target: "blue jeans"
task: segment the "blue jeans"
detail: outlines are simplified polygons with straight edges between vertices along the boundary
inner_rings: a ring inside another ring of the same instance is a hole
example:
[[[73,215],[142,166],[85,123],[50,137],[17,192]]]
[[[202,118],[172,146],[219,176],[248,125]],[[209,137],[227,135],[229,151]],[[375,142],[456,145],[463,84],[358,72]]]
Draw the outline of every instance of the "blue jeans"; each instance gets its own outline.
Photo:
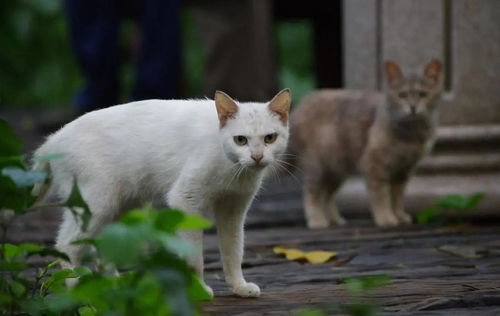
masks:
[[[130,16],[137,20],[141,31],[139,50],[135,66],[135,79],[132,91],[131,100],[138,100],[155,98],[168,99],[174,98],[178,89],[178,85],[180,69],[180,28],[179,24],[180,0],[65,0],[64,5],[69,27],[72,46],[84,77],[84,86],[75,98],[75,105],[83,112],[105,107],[119,103],[119,70],[121,62],[120,57],[119,37],[120,23],[123,18]]]

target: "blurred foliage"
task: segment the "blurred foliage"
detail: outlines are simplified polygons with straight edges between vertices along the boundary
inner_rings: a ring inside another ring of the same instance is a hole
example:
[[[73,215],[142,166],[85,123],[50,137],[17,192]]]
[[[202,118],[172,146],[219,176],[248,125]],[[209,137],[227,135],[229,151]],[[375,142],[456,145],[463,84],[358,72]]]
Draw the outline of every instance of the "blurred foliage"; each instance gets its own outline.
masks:
[[[375,316],[379,315],[381,311],[379,307],[366,301],[365,296],[371,291],[390,284],[391,278],[387,275],[381,274],[379,275],[368,275],[356,277],[347,277],[339,279],[337,283],[345,285],[349,294],[349,299],[347,303],[338,304],[338,303],[331,304],[322,308],[309,308],[298,311],[297,316],[314,316],[337,315],[364,316]]]
[[[280,67],[279,72],[280,86],[291,88],[294,100],[297,101],[314,89],[316,85],[315,76],[313,70],[314,65],[313,56],[313,28],[311,23],[306,20],[300,20],[291,22],[278,22],[275,29],[277,38],[278,59]]]
[[[188,9],[184,9],[181,19],[182,23],[182,38],[183,60],[183,69],[182,83],[184,87],[184,92],[189,98],[200,97],[205,97],[202,92],[202,81],[204,74],[206,62],[205,52],[192,15]]]
[[[17,0],[15,1],[0,1],[0,37],[1,41],[0,58],[0,107],[13,106],[26,106],[47,107],[70,103],[72,94],[80,82],[78,71],[71,53],[64,18],[61,11],[59,0]]]
[[[81,75],[72,52],[63,11],[60,0],[17,0],[15,1],[0,1],[0,38],[1,42],[0,57],[0,108],[13,107],[34,107],[38,108],[67,107],[71,104],[73,95],[82,82]],[[290,22],[276,22],[276,33],[280,83],[282,87],[290,87],[294,94],[294,99],[298,100],[315,86],[312,52],[312,26],[306,20]],[[189,97],[202,97],[202,79],[205,69],[205,57],[195,24],[188,7],[182,11],[183,65],[184,69],[182,77],[183,94]],[[122,26],[123,66],[121,70],[122,98],[126,100],[132,84],[134,73],[131,50],[126,48],[131,46],[135,28],[134,23],[126,20]]]
[[[44,181],[48,175],[38,171],[27,170],[20,152],[21,143],[7,123],[0,118],[0,229],[0,315],[182,315],[189,316],[199,314],[198,301],[211,298],[194,272],[184,260],[196,250],[195,246],[180,239],[175,235],[178,230],[206,229],[212,224],[201,217],[183,214],[180,210],[155,210],[148,206],[128,212],[119,222],[107,225],[97,237],[74,242],[94,249],[85,256],[86,265],[70,269],[55,269],[59,262],[69,260],[67,255],[53,248],[34,243],[7,243],[7,232],[19,215],[49,207],[60,206],[70,209],[84,231],[90,218],[90,211],[75,182],[67,202],[47,205],[36,203],[30,193],[34,184]],[[49,257],[56,260],[44,265],[29,259],[34,256]],[[41,157],[40,161],[46,162],[65,157],[59,154]],[[72,287],[66,286],[66,280],[76,281]],[[117,275],[118,270],[123,272]]]
[[[477,193],[466,196],[456,194],[452,194],[441,197],[431,206],[419,212],[416,219],[417,223],[422,224],[443,224],[457,222],[457,219],[446,215],[452,215],[462,213],[475,211],[480,201],[485,197],[483,193]]]

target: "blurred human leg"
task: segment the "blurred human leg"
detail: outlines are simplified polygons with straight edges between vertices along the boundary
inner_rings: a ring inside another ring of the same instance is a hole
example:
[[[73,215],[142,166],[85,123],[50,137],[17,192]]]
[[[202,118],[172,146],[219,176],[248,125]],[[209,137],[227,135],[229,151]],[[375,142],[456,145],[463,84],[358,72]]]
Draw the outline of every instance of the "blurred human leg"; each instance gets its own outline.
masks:
[[[85,112],[104,107],[110,106],[118,103],[118,91],[119,87],[118,76],[119,58],[118,37],[120,16],[118,8],[119,0],[65,0],[64,7],[68,23],[72,46],[84,78],[83,88],[77,94],[75,98],[75,104],[80,112]]]
[[[190,0],[207,56],[207,66],[204,81],[204,94],[211,98],[216,90],[222,90],[242,101],[267,101],[275,94],[278,87],[277,72],[273,42],[274,35],[272,25],[272,1],[250,0],[227,1],[221,0],[206,1],[202,0]]]
[[[133,100],[149,99],[153,98],[170,99],[176,97],[180,75],[180,28],[179,24],[180,4],[180,0],[145,0],[140,2],[139,6],[142,11],[138,19],[140,29],[141,39],[140,49],[136,63],[136,75],[132,95]]]

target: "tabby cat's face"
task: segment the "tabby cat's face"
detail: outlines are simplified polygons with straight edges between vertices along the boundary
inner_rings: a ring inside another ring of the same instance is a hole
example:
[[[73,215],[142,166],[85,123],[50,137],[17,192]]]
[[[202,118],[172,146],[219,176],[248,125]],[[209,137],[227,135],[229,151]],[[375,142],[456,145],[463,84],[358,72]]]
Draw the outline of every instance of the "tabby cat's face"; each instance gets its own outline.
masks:
[[[439,82],[439,77],[441,65],[438,61],[434,60],[425,66],[423,75],[410,77],[408,78],[404,77],[398,65],[393,62],[387,62],[386,67],[388,82],[389,83],[387,92],[389,104],[389,111],[392,116],[396,118],[413,118],[426,117],[432,114],[439,102],[441,93]]]

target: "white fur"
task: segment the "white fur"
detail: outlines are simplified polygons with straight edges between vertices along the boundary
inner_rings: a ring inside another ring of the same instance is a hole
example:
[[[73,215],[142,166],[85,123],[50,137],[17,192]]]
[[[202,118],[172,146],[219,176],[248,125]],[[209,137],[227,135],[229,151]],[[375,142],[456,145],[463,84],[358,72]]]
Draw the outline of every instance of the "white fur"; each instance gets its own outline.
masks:
[[[214,100],[148,100],[111,107],[89,113],[68,124],[50,137],[36,152],[36,156],[58,153],[65,153],[64,157],[47,165],[37,165],[36,169],[51,169],[51,182],[47,188],[36,188],[40,193],[44,192],[44,199],[58,198],[63,200],[67,198],[71,189],[73,178],[77,179],[81,191],[93,214],[88,231],[83,234],[70,213],[66,210],[56,243],[57,247],[69,255],[72,266],[80,264],[82,250],[80,246],[70,245],[73,240],[93,236],[99,232],[103,226],[114,220],[125,211],[151,201],[156,206],[168,206],[181,209],[188,213],[205,215],[214,212],[219,235],[221,255],[226,279],[235,293],[241,296],[258,296],[260,291],[257,285],[245,281],[241,268],[243,253],[243,225],[246,213],[266,171],[285,150],[288,138],[288,128],[270,108],[267,103],[238,103],[238,113],[220,128]],[[203,278],[202,231],[182,232],[182,236],[199,246],[200,251],[189,260]],[[248,145],[237,146],[232,138],[238,135],[248,137]],[[264,135],[278,133],[278,139],[273,144],[265,144]],[[259,167],[251,158],[252,153],[263,153],[263,158]]]

